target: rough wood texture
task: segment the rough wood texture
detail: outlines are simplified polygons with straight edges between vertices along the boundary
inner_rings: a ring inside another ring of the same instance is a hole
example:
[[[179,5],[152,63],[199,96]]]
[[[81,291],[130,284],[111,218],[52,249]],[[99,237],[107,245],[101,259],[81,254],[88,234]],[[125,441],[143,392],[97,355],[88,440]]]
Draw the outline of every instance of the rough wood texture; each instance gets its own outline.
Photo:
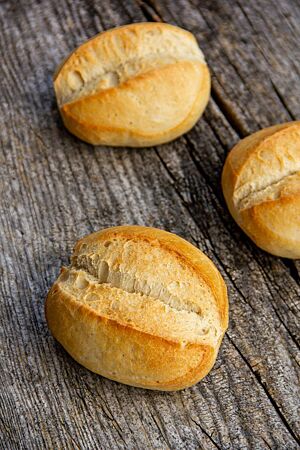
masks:
[[[220,187],[220,173],[227,152],[239,138],[262,127],[300,117],[300,45],[300,6],[297,0],[224,1],[166,0],[141,1],[27,0],[20,2],[8,0],[0,2],[1,95],[0,269],[1,273],[0,334],[0,449],[94,449],[98,448],[161,449],[296,449],[299,436],[299,295],[300,263],[272,257],[256,248],[234,223],[225,206]],[[76,364],[50,336],[44,319],[44,298],[62,263],[66,264],[76,238],[100,228],[123,223],[147,224],[176,232],[197,245],[213,259],[225,277],[230,293],[230,326],[214,369],[203,381],[193,388],[177,393],[158,393],[128,387],[97,376]],[[93,148],[72,137],[63,127],[55,104],[51,78],[56,66],[69,51],[95,33],[121,24],[146,20],[162,20],[180,25],[195,33],[206,56],[213,75],[212,98],[203,118],[189,134],[170,144],[148,150]]]

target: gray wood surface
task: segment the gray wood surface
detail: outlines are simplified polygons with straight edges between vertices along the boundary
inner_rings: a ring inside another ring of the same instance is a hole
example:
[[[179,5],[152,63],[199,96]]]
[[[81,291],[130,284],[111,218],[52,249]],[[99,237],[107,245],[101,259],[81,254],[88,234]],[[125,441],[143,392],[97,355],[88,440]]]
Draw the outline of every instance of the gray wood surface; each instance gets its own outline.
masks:
[[[300,264],[271,256],[256,248],[235,224],[226,209],[220,187],[220,173],[227,153],[239,138],[268,125],[300,118],[300,3],[295,0],[174,0],[122,1],[70,0],[0,1],[0,111],[0,293],[0,449],[17,449],[288,449],[299,449],[299,354]],[[44,315],[44,299],[62,264],[67,264],[74,243],[78,237],[98,229],[124,223],[143,224],[163,228],[179,234],[198,246],[212,258],[225,277],[230,294],[230,325],[214,369],[202,382],[190,389],[175,393],[159,393],[128,387],[97,376],[75,363],[48,332]],[[64,129],[56,107],[51,78],[57,64],[76,46],[99,31],[122,24],[146,20],[161,20],[180,25],[195,33],[208,61],[213,76],[212,97],[204,116],[191,132],[172,143],[147,150],[94,148],[77,140]]]

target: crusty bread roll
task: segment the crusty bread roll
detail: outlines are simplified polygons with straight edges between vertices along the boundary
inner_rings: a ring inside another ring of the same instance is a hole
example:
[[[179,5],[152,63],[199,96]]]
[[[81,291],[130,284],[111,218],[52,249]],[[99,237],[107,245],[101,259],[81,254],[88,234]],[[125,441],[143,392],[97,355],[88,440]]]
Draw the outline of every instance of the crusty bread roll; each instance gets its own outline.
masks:
[[[157,23],[140,23],[113,29],[97,35],[76,49],[59,67],[54,77],[54,84],[58,105],[64,122],[69,131],[81,139],[95,145],[126,146],[150,146],[170,141],[189,130],[199,118],[208,102],[210,91],[210,75],[202,53],[193,35],[187,31],[169,24]]]
[[[77,361],[92,371],[114,380],[142,388],[172,391],[185,388],[197,382],[207,374],[214,364],[221,341],[228,324],[228,303],[225,283],[216,267],[200,250],[176,235],[157,229],[138,226],[122,226],[108,229],[92,234],[78,241],[75,247],[70,268],[64,268],[49,292],[46,303],[46,318],[52,334]]]
[[[300,258],[300,120],[264,129],[240,141],[232,150],[227,158],[223,171],[222,182],[224,195],[231,214],[239,225],[256,244],[263,249],[275,255],[290,258]]]

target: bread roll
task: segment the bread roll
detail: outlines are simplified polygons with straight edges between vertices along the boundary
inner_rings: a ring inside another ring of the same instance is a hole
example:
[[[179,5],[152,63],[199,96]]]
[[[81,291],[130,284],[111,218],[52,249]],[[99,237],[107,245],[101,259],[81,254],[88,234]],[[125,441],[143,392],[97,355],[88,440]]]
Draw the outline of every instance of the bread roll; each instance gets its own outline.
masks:
[[[64,122],[69,131],[81,139],[95,145],[126,146],[142,147],[155,145],[172,140],[189,130],[199,118],[208,102],[210,91],[210,75],[202,53],[193,35],[187,31],[169,24],[157,23],[140,23],[113,29],[97,35],[76,49],[63,63],[58,69],[54,78],[54,84],[58,105]]]
[[[78,241],[75,247],[70,267],[64,268],[49,292],[46,302],[46,317],[51,332],[76,361],[92,371],[119,382],[143,388],[170,391],[185,388],[197,382],[207,374],[214,364],[221,341],[228,324],[228,303],[225,283],[216,267],[200,250],[176,235],[157,229],[138,226],[122,226],[108,229],[92,234]]]
[[[249,237],[261,248],[275,255],[288,258],[300,258],[300,120],[271,127],[260,131],[240,141],[232,150],[227,158],[223,171],[222,180],[223,191],[229,210],[236,221]]]

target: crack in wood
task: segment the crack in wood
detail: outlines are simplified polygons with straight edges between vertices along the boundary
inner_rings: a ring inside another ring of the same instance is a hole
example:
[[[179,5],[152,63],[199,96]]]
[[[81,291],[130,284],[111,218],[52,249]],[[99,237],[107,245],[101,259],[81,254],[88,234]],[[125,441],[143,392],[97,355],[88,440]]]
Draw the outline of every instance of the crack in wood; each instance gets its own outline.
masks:
[[[152,21],[157,22],[163,22],[163,20],[160,16],[158,12],[154,2],[150,0],[136,0],[144,15],[147,20],[147,21],[152,22]]]
[[[156,426],[164,440],[168,446],[167,448],[171,450],[172,448],[172,447],[168,439],[167,435],[166,435],[162,426],[160,422],[158,422],[158,418],[153,414],[151,410],[150,409],[150,414]]]
[[[245,137],[249,134],[248,131],[244,126],[242,122],[233,108],[230,104],[228,100],[224,99],[218,90],[213,81],[212,83],[211,94],[212,98],[215,102],[227,121],[240,138],[241,139]]]
[[[296,265],[294,261],[289,259],[282,259],[283,264],[287,267],[291,276],[300,287],[300,275],[297,269]]]
[[[271,446],[270,445],[263,436],[261,438],[268,448],[268,449],[273,450]]]
[[[268,390],[268,389],[267,385],[263,382],[261,376],[259,372],[254,370],[252,366],[248,361],[241,351],[230,336],[229,333],[225,333],[228,339],[229,340],[244,362],[250,370],[264,391],[268,398],[270,402],[276,411],[281,420],[293,438],[296,443],[298,443],[298,438],[291,427],[286,418],[281,410],[279,405],[277,405],[277,404]]]
[[[70,439],[70,440],[77,449],[81,450],[83,449],[73,437],[70,431],[69,430],[68,426],[65,421],[61,420],[60,421],[60,422]]]
[[[297,120],[296,116],[293,113],[285,100],[283,95],[282,95],[272,79],[271,77],[270,80],[270,81],[275,93],[276,93],[277,96],[283,107],[285,108],[289,115],[291,120]]]
[[[214,446],[216,448],[219,450],[222,450],[222,447],[221,447],[215,442],[210,434],[196,421],[191,417],[191,421],[198,427],[199,427],[202,432],[210,441]]]
[[[270,294],[270,298],[271,298],[270,304],[275,314],[279,321],[283,326],[290,337],[291,339],[297,347],[299,349],[300,349],[299,338],[292,333],[289,329],[287,325],[282,318],[276,308],[273,299],[273,295],[269,286],[266,282],[266,286]],[[268,276],[267,272],[263,270],[262,269],[262,273],[265,279],[266,278],[271,283],[272,281]],[[260,268],[261,266],[259,262]]]

